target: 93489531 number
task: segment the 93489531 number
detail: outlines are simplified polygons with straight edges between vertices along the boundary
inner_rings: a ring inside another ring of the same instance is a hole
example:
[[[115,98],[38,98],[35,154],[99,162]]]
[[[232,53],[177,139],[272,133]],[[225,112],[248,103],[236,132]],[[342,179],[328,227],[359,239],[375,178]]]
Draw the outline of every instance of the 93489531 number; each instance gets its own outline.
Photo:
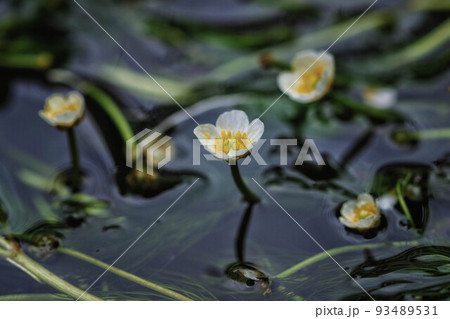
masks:
[[[431,306],[424,306],[420,305],[414,306],[409,306],[377,306],[375,310],[377,315],[382,316],[394,315],[405,316],[437,316],[437,307],[435,306],[429,307]]]

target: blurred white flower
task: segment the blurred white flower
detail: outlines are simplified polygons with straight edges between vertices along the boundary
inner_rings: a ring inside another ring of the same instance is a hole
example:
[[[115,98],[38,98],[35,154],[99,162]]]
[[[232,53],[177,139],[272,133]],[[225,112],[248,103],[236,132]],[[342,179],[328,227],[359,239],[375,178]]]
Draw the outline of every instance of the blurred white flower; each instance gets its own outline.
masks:
[[[251,150],[260,139],[264,131],[264,124],[258,119],[253,120],[250,124],[247,116],[245,112],[238,110],[231,111],[222,113],[218,118],[215,126],[211,124],[203,124],[198,126],[194,129],[194,133],[204,147],[217,158],[227,161],[242,158],[249,154]]]
[[[379,197],[377,201],[379,205],[379,206],[382,210],[386,210],[391,209],[395,206],[398,200],[397,197],[389,193],[388,193]]]
[[[362,92],[362,96],[364,103],[374,106],[381,109],[391,108],[397,101],[397,90],[390,88],[383,88],[365,87]]]
[[[43,110],[39,111],[39,116],[51,125],[61,129],[67,129],[72,127],[80,121],[84,114],[84,98],[79,92],[70,92],[66,96],[59,94],[55,94],[48,97]]]
[[[334,79],[335,69],[334,59],[331,54],[321,51],[306,50],[298,53],[294,58],[291,64],[293,71],[281,72],[278,77],[278,84],[279,88],[294,100],[303,103],[313,102],[318,100],[328,93],[332,85]]]
[[[339,219],[344,225],[350,228],[356,229],[360,231],[365,231],[369,229],[377,227],[379,225],[381,218],[378,202],[375,201],[373,197],[370,194],[364,193],[358,196],[357,200],[351,200],[344,203],[340,211],[341,215]]]

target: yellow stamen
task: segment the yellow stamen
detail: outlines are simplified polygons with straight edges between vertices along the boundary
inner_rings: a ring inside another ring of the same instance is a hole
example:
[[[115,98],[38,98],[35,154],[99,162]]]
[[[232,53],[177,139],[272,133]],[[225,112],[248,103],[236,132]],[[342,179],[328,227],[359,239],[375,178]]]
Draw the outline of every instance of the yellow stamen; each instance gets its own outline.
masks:
[[[376,206],[370,203],[365,204],[358,207],[354,208],[353,213],[349,216],[352,221],[356,223],[357,222],[370,216],[376,214],[377,210]]]
[[[325,69],[325,65],[322,63],[317,65],[301,76],[301,77],[297,82],[295,86],[295,91],[302,94],[308,94],[314,92],[318,83],[319,83],[322,78],[323,73]]]
[[[51,108],[47,105],[45,106],[44,111],[45,115],[49,117],[53,117],[62,114],[66,112],[77,112],[80,108],[80,106],[75,104],[76,103],[69,103],[67,98],[64,98],[64,101],[61,106],[56,109]]]
[[[231,151],[236,151],[246,149],[250,142],[247,138],[247,132],[242,133],[239,131],[233,136],[231,131],[222,130],[220,133],[220,137],[216,137],[214,145],[215,152],[223,154],[227,154]]]

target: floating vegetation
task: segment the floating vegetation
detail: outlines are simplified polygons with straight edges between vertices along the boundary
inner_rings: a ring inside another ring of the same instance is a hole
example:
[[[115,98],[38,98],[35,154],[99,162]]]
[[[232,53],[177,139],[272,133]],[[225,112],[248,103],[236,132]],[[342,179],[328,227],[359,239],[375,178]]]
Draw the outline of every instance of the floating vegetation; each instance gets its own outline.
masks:
[[[59,251],[74,257],[78,258],[102,268],[107,269],[113,273],[132,281],[137,283],[143,286],[156,291],[177,300],[189,301],[192,300],[180,294],[163,287],[154,283],[145,280],[141,278],[109,265],[96,259],[79,252],[66,248],[60,248]]]
[[[377,300],[449,300],[450,172],[450,114],[448,95],[450,21],[447,4],[442,1],[379,2],[364,13],[364,4],[345,1],[327,2],[273,1],[261,0],[228,2],[211,0],[206,7],[202,2],[142,1],[106,1],[74,5],[62,0],[6,0],[0,6],[0,300],[368,300],[367,292]]]
[[[88,293],[85,293],[81,290],[65,281],[37,263],[23,253],[17,243],[13,242],[8,242],[0,236],[0,245],[4,248],[0,248],[0,255],[7,258],[9,262],[39,282],[44,282],[57,289],[77,299],[95,301],[100,301],[101,299]]]
[[[379,283],[377,288],[371,290],[371,294],[379,300],[397,300],[401,299],[412,300],[442,300],[448,298],[449,281],[444,279],[448,273],[448,269],[450,254],[449,248],[445,246],[418,246],[407,250],[397,255],[385,259],[377,260],[372,258],[357,266],[350,274],[356,278],[376,278]],[[411,274],[413,273],[424,273],[420,282],[416,282],[416,280]],[[407,292],[399,293],[397,287],[401,287],[402,290]],[[415,287],[416,284],[422,288]],[[351,296],[350,299],[356,298]]]
[[[262,295],[271,294],[270,281],[267,275],[262,272],[256,268],[253,264],[249,263],[237,262],[230,265],[226,267],[226,275],[230,278],[235,281],[246,285],[250,287],[256,286],[255,290],[258,290]]]

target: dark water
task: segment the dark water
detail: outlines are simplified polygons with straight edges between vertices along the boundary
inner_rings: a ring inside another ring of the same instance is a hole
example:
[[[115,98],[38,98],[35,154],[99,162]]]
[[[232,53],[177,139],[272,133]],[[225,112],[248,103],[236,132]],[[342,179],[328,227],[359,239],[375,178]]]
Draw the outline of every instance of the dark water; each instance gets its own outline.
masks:
[[[37,253],[23,235],[49,234],[60,243],[110,264],[199,177],[198,181],[114,266],[199,300],[323,300],[368,299],[366,295],[333,260],[327,257],[283,279],[276,276],[299,262],[322,252],[321,248],[270,198],[251,179],[258,181],[303,228],[325,249],[369,243],[387,243],[384,247],[339,254],[334,257],[375,299],[442,300],[450,297],[449,259],[450,255],[449,177],[450,139],[427,139],[412,145],[397,145],[391,139],[392,132],[399,127],[417,130],[448,127],[450,123],[448,97],[448,41],[425,57],[382,73],[370,72],[370,65],[412,43],[446,21],[446,12],[408,9],[412,1],[380,1],[370,13],[384,17],[379,20],[368,14],[361,22],[390,20],[336,44],[330,51],[336,58],[338,75],[344,73],[352,82],[340,91],[356,99],[363,83],[375,83],[396,88],[400,97],[393,109],[404,117],[404,122],[382,121],[348,110],[341,113],[332,98],[304,108],[284,97],[261,119],[265,125],[264,138],[281,138],[314,139],[327,164],[324,168],[311,164],[298,167],[292,165],[301,147],[292,148],[288,166],[280,166],[278,149],[267,142],[259,152],[268,164],[260,167],[254,161],[240,170],[248,184],[263,200],[253,206],[243,244],[245,260],[269,278],[272,293],[265,294],[260,282],[233,280],[225,275],[227,267],[239,259],[236,243],[242,218],[248,210],[233,182],[226,162],[202,160],[201,166],[192,166],[192,132],[196,124],[187,117],[169,130],[176,153],[162,173],[177,177],[178,183],[150,198],[125,190],[123,142],[94,99],[87,98],[87,116],[76,129],[85,179],[81,190],[105,205],[101,215],[89,214],[86,209],[65,206],[61,198],[48,191],[71,165],[66,136],[40,119],[38,113],[50,93],[71,91],[67,85],[57,85],[48,80],[49,72],[1,66],[2,93],[0,107],[0,199],[8,221],[0,226],[0,234],[13,236],[21,240],[25,252],[65,280],[85,289],[102,273],[102,269],[61,253]],[[280,5],[267,1],[97,1],[79,1],[149,73],[158,77],[184,107],[203,105],[203,112],[194,116],[199,123],[213,123],[219,114],[234,107],[246,111],[251,119],[258,117],[280,94],[275,82],[277,71],[257,68],[258,52],[273,51],[281,58],[291,57],[298,49],[326,48],[340,33],[307,38],[311,34],[339,22],[356,18],[371,2],[319,2],[305,8],[292,1],[282,1]],[[74,4],[69,3],[43,13],[42,31],[35,33],[26,28],[22,32],[56,54],[55,67],[70,70],[107,92],[121,108],[135,132],[153,127],[178,109],[119,47]],[[421,189],[421,198],[408,201],[419,230],[411,229],[399,205],[383,211],[383,226],[376,232],[366,236],[348,230],[338,220],[337,213],[343,202],[367,191],[381,197],[388,179],[411,171]],[[69,299],[46,285],[38,283],[2,258],[0,264],[0,296],[28,294],[25,299]],[[89,292],[106,299],[159,300],[169,298],[108,272]],[[0,6],[5,16],[14,14],[33,21],[33,13],[41,12],[29,1],[11,1]],[[127,78],[127,69],[139,73],[139,78]],[[432,68],[435,61],[443,63],[440,68]],[[403,241],[410,244],[391,245]]]

